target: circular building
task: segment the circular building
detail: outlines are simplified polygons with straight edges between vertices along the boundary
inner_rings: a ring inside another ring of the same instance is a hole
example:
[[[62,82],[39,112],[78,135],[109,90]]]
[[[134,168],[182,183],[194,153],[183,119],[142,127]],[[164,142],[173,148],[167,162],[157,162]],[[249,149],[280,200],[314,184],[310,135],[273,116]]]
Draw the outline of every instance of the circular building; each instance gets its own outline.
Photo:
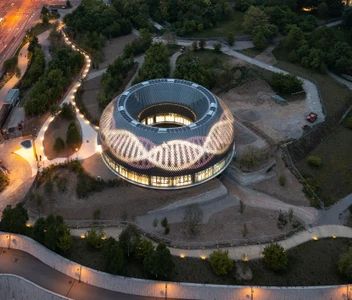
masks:
[[[172,189],[189,187],[208,181],[222,172],[228,165],[233,157],[234,149],[234,119],[230,111],[222,101],[205,88],[195,83],[183,80],[173,79],[157,79],[140,83],[130,88],[110,103],[103,112],[100,122],[100,133],[102,148],[102,157],[111,170],[119,176],[135,184],[156,189]]]

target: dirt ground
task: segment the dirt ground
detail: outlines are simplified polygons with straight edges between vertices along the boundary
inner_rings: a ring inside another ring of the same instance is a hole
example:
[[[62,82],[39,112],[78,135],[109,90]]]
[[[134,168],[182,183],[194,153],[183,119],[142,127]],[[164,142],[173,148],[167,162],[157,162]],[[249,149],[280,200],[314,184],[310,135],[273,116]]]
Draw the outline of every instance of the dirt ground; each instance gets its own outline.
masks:
[[[68,127],[71,121],[65,119],[60,116],[56,116],[54,120],[50,124],[44,136],[44,152],[47,158],[50,160],[60,157],[64,157],[65,158],[71,156],[75,151],[69,147],[65,147],[64,151],[58,152],[54,151],[53,146],[57,137],[61,137],[66,142],[66,135]],[[78,121],[76,118],[76,124]]]
[[[255,184],[248,187],[276,198],[286,203],[299,206],[301,205],[305,206],[309,206],[309,200],[305,196],[302,190],[302,186],[299,182],[297,178],[286,168],[284,163],[282,159],[282,152],[281,150],[276,153],[276,163],[273,170],[275,172],[275,176],[269,179]],[[282,187],[279,183],[279,176],[284,176],[286,180],[286,184]]]
[[[197,186],[192,188],[172,191],[164,191],[148,189],[132,185],[120,187],[107,188],[100,192],[92,194],[84,199],[78,199],[76,192],[77,178],[75,174],[66,170],[61,169],[56,173],[58,177],[55,182],[62,178],[67,178],[68,182],[67,191],[64,193],[59,192],[55,183],[53,193],[45,195],[44,184],[40,186],[36,192],[44,196],[44,200],[42,214],[47,215],[52,213],[63,216],[65,219],[76,220],[91,220],[93,213],[98,207],[101,211],[101,220],[123,220],[125,219],[133,221],[136,216],[143,215],[149,211],[154,210],[176,201],[204,193],[210,190],[216,189],[221,183],[215,179],[209,182],[205,185]],[[28,205],[31,211],[37,211],[36,203],[33,202]]]
[[[306,124],[305,117],[307,112],[305,102],[302,98],[285,104],[281,104],[271,98],[275,93],[267,82],[261,79],[251,79],[245,83],[225,93],[218,95],[225,102],[234,114],[240,120],[249,122],[259,130],[260,130],[277,142],[291,138],[298,138],[302,132],[302,127]],[[238,59],[231,59],[231,65],[245,66],[249,64]]]
[[[0,214],[5,207],[10,204],[14,206],[16,204],[22,201],[33,181],[32,172],[31,168],[29,164],[25,159],[18,155],[13,152],[21,148],[20,141],[28,139],[28,136],[23,138],[17,138],[12,140],[6,141],[0,145],[0,158],[2,161],[2,166],[5,166],[10,172],[9,176],[10,182],[9,186],[7,186],[5,190],[0,193]]]
[[[202,225],[200,233],[194,236],[189,234],[184,223],[170,224],[170,233],[165,237],[174,241],[194,242],[205,243],[226,243],[226,241],[234,241],[243,242],[243,239],[263,238],[287,233],[293,229],[292,223],[288,223],[282,230],[277,227],[277,222],[279,213],[275,211],[270,211],[258,208],[246,207],[243,214],[239,213],[239,206],[233,206],[213,215],[207,224]],[[163,229],[159,225],[158,234],[163,236]],[[243,236],[245,224],[247,228],[247,234]]]
[[[103,63],[102,61],[99,65],[99,69],[101,69],[105,68],[115,60],[117,56],[121,55],[123,51],[124,46],[129,43],[138,38],[137,36],[133,34],[128,34],[130,35],[123,36],[116,38],[108,40],[105,45],[103,52],[104,56]]]
[[[102,75],[100,75],[85,82],[83,86],[84,90],[83,99],[82,99],[85,106],[94,119],[99,120],[102,112],[99,106],[98,95],[101,89],[101,83]],[[120,55],[122,54],[124,46],[128,43],[130,43],[138,37],[132,34],[109,40],[104,47],[104,60],[99,65],[99,70],[106,68]],[[134,74],[130,74],[125,80],[118,94],[124,90],[128,82],[133,75]],[[92,73],[98,70],[92,69],[91,72]]]

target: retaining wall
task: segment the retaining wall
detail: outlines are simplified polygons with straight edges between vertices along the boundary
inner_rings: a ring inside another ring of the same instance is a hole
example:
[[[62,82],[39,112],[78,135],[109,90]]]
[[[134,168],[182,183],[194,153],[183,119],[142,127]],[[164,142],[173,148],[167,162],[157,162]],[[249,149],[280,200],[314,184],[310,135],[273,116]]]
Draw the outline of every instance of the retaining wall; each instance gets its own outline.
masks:
[[[0,274],[0,299],[12,299],[31,300],[35,299],[46,300],[67,300],[72,299],[57,294],[47,290],[33,283],[22,277],[16,275],[10,274]]]
[[[269,300],[291,300],[308,299],[312,300],[331,299],[347,299],[347,293],[352,291],[349,286],[298,287],[262,287],[228,286],[210,285],[183,283],[162,282],[129,278],[108,274],[85,267],[61,257],[33,240],[27,237],[19,235],[0,232],[0,247],[8,247],[24,251],[32,255],[51,267],[73,278],[91,285],[114,291],[118,291],[124,293],[154,297],[193,299],[225,300],[229,299],[244,300],[252,299]],[[33,297],[34,289],[27,287],[19,292],[24,294],[17,298],[22,299],[67,299],[65,298],[44,298],[47,296]],[[12,280],[13,286],[19,287],[22,283],[17,279],[0,279],[0,287],[3,280]],[[10,299],[7,297],[3,297],[0,290],[0,299]],[[14,292],[16,288],[8,290]]]

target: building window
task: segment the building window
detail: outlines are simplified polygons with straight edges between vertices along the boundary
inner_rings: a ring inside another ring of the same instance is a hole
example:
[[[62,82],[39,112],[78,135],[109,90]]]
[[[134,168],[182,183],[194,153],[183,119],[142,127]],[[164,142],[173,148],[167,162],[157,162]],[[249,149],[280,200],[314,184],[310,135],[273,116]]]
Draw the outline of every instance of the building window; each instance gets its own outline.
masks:
[[[172,178],[173,177],[166,177],[156,176],[152,176],[151,179],[151,185],[156,186],[165,187],[172,186],[173,183]]]
[[[213,168],[212,166],[204,170],[197,173],[196,174],[195,176],[196,182],[199,182],[204,180],[212,176],[213,174]]]
[[[192,175],[184,175],[182,176],[178,176],[174,177],[173,181],[173,185],[176,186],[183,186],[187,185],[192,184]]]

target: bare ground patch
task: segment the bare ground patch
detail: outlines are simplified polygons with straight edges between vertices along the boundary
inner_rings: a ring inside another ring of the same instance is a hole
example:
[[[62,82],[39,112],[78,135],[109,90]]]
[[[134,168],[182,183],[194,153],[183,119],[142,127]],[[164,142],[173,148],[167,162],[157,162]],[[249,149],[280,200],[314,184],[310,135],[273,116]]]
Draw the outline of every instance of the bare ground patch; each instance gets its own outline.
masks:
[[[275,176],[267,180],[262,181],[253,185],[249,186],[253,189],[271,196],[276,198],[286,203],[298,206],[310,206],[309,201],[306,197],[302,190],[303,186],[293,174],[286,168],[281,156],[283,152],[279,151],[276,155],[276,161],[274,169]],[[285,179],[285,183],[282,187],[279,183],[279,179],[282,175]]]
[[[279,103],[271,97],[275,93],[267,82],[258,78],[253,78],[246,81],[242,84],[226,92],[219,95],[225,102],[231,110],[240,120],[249,122],[259,130],[265,133],[276,142],[291,138],[296,138],[300,136],[303,131],[302,127],[306,124],[305,117],[307,113],[306,103],[302,97],[290,102],[288,105]],[[238,59],[234,59],[230,61],[232,66],[247,66],[249,64]]]
[[[54,189],[53,193],[49,194],[44,191],[44,183],[39,187],[36,192],[44,196],[44,201],[42,209],[43,214],[47,215],[51,213],[61,215],[66,219],[77,220],[87,220],[92,219],[93,212],[97,209],[101,209],[101,220],[122,220],[124,219],[133,220],[137,216],[144,215],[149,211],[157,209],[179,200],[195,196],[217,188],[222,184],[219,181],[214,179],[204,185],[186,189],[171,191],[164,191],[148,189],[132,185],[118,187],[106,188],[101,192],[94,193],[83,199],[78,198],[76,192],[77,178],[76,174],[65,169],[60,169],[55,173],[57,177],[54,181]],[[58,191],[57,185],[60,177],[67,179],[67,190],[63,193]],[[29,204],[30,209],[35,212],[37,211],[37,205],[34,201]]]
[[[235,240],[242,241],[249,238],[257,238],[259,239],[276,235],[287,233],[292,230],[292,223],[287,224],[282,230],[277,227],[277,221],[279,213],[275,211],[270,211],[263,209],[250,207],[246,207],[243,214],[239,213],[239,206],[233,206],[215,214],[210,218],[208,223],[202,225],[199,234],[190,236],[184,223],[180,223],[170,224],[170,233],[164,237],[176,241],[192,242],[207,243],[215,243],[225,241]],[[158,228],[157,233],[162,236],[163,234],[162,228]],[[244,223],[248,229],[246,234],[244,237]]]
[[[76,152],[72,149],[66,146],[64,150],[60,152],[56,152],[53,148],[55,141],[56,137],[61,137],[66,142],[66,135],[68,127],[71,121],[66,120],[59,115],[57,115],[51,123],[45,133],[43,143],[45,156],[50,160],[60,157],[64,157],[65,158],[70,156]],[[80,128],[79,122],[76,118],[75,121]]]
[[[104,60],[99,65],[99,69],[101,69],[105,68],[115,60],[117,56],[121,55],[123,51],[124,46],[128,43],[130,43],[134,40],[138,38],[137,36],[133,34],[128,34],[130,35],[123,36],[116,38],[108,40],[105,45],[103,52],[104,56]]]

